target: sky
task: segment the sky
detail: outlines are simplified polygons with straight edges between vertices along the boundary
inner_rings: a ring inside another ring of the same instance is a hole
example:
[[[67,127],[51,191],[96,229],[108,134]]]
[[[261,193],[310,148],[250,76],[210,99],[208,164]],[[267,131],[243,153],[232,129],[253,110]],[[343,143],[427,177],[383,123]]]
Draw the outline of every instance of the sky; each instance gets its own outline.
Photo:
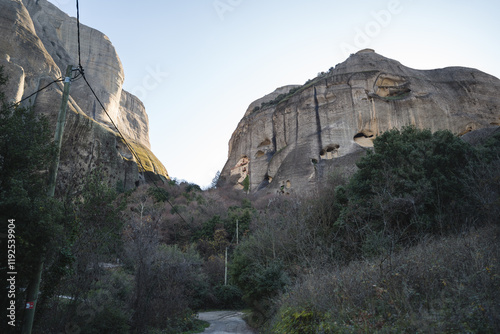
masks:
[[[170,177],[198,184],[203,187],[209,186],[217,171],[222,170],[227,159],[229,140],[250,103],[284,85],[301,84],[333,66],[346,60],[349,55],[367,47],[386,57],[400,61],[403,65],[417,69],[431,69],[452,66],[472,67],[500,78],[500,0],[348,0],[187,0],[80,0],[80,22],[101,31],[110,38],[123,64],[125,75],[124,89],[138,96],[144,102],[149,118],[151,147],[154,153],[166,167]],[[76,0],[48,0],[70,15],[76,17]]]

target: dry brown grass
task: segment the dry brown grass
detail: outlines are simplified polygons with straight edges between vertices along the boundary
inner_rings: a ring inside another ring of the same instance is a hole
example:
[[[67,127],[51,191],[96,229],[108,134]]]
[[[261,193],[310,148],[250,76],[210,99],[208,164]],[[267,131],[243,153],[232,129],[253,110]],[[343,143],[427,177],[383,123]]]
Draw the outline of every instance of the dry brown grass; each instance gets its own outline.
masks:
[[[275,326],[275,333],[281,333],[282,323],[298,321],[300,314],[308,314],[308,326],[304,333],[373,332],[416,333],[468,332],[491,333],[500,332],[500,272],[499,261],[500,257],[499,228],[491,226],[457,236],[437,239],[427,240],[416,246],[393,255],[388,258],[383,256],[367,261],[355,261],[344,267],[325,269],[305,277],[287,292],[279,302],[281,320]]]

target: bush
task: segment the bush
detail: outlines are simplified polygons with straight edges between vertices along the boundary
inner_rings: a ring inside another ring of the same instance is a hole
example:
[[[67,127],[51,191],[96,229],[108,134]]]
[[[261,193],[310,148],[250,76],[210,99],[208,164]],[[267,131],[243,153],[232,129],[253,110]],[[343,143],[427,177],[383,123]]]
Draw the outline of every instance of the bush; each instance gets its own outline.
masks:
[[[453,224],[459,223],[452,219],[456,216],[454,209],[461,209],[467,198],[463,185],[462,180],[467,177],[465,168],[473,149],[466,143],[448,131],[443,130],[432,133],[428,130],[420,130],[414,127],[406,127],[401,130],[395,129],[385,132],[374,140],[374,151],[370,151],[358,164],[359,170],[350,182],[351,198],[357,200],[363,200],[374,207],[370,212],[372,219],[385,220],[389,223],[396,224],[400,223],[409,224],[412,218],[420,220],[424,223],[423,228],[433,231],[440,231],[451,228]],[[435,221],[437,216],[441,216],[440,221]],[[392,211],[397,213],[388,216]]]
[[[215,287],[215,295],[217,299],[217,307],[224,309],[237,309],[245,307],[245,304],[242,299],[243,294],[241,290],[237,287],[233,285],[223,285]]]
[[[273,297],[282,292],[284,288],[290,281],[281,261],[276,259],[266,262],[262,262],[252,254],[247,251],[251,249],[250,244],[256,240],[251,238],[243,243],[235,251],[233,260],[230,266],[230,270],[231,278],[236,285],[240,288],[243,293],[243,299],[251,306],[257,308],[262,300]]]
[[[474,161],[474,149],[468,144],[448,131],[438,131],[433,133],[410,126],[401,130],[395,129],[385,132],[374,140],[374,150],[369,152],[358,163],[359,170],[354,174],[346,188],[346,202],[335,225],[342,239],[342,252],[349,260],[363,256],[375,256],[386,251],[393,251],[402,246],[414,244],[428,233],[439,234],[461,231],[465,227],[470,226],[476,205],[475,200],[467,190],[466,184],[471,182],[470,166]]]
[[[500,287],[500,268],[495,262],[500,256],[499,229],[493,225],[464,235],[434,239],[389,257],[384,256],[365,261],[354,261],[347,266],[321,270],[298,281],[278,301],[280,308],[273,327],[275,333],[291,333],[299,327],[303,332],[320,333],[368,332],[373,333],[428,332],[467,332],[492,333],[500,331],[500,296],[497,292]]]
[[[157,328],[152,328],[147,331],[148,334],[167,334],[190,333],[199,333],[203,332],[205,328],[209,326],[209,323],[197,319],[196,313],[188,310],[183,314],[178,317],[170,319],[167,319],[165,326],[161,329]]]
[[[280,311],[280,321],[275,324],[272,331],[274,333],[301,334],[315,334],[319,332],[319,325],[323,319],[324,315],[306,307],[302,307],[298,309],[287,307]]]

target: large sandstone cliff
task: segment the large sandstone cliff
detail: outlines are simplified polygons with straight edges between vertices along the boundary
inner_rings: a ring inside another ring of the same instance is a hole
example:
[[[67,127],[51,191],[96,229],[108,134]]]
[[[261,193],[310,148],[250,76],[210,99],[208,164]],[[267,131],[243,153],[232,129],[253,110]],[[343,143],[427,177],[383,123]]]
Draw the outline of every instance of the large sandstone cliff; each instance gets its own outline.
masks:
[[[46,0],[0,0],[0,64],[10,79],[7,88],[7,97],[12,101],[17,101],[43,87],[55,79],[60,78],[69,64],[78,65],[78,51],[76,19],[68,16]],[[77,184],[83,180],[88,171],[100,166],[109,178],[110,182],[121,183],[127,188],[132,187],[144,179],[143,171],[137,164],[131,153],[92,94],[84,81],[80,79],[71,83],[69,110],[63,142],[59,175],[59,188],[65,184]],[[138,98],[122,89],[124,78],[123,67],[113,46],[107,37],[99,31],[81,24],[81,61],[88,79],[113,121],[141,158],[145,171],[162,177],[169,178],[166,169],[150,150],[148,123],[148,118],[143,104]],[[54,127],[61,102],[62,90],[62,83],[57,83],[42,91],[25,103],[34,107],[36,111],[46,115]]]
[[[251,104],[230,139],[228,160],[221,174],[221,180],[241,188],[248,186],[248,190],[254,192],[259,190],[288,193],[313,189],[331,172],[338,170],[342,173],[353,171],[356,161],[372,143],[376,136],[389,129],[412,125],[433,130],[448,129],[459,135],[481,128],[500,125],[500,79],[471,68],[454,67],[434,70],[417,70],[409,68],[394,60],[384,57],[368,49],[352,55],[345,61],[302,86],[287,86]]]

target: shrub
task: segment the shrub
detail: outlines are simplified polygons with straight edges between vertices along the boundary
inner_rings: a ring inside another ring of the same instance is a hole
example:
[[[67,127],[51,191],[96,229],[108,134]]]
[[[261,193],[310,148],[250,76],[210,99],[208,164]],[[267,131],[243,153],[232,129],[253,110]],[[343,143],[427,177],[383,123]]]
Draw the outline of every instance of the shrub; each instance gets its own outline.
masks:
[[[324,315],[320,314],[311,309],[303,307],[298,309],[287,307],[280,311],[280,321],[275,324],[272,331],[274,333],[301,334],[317,334],[319,325],[323,319]]]
[[[237,309],[245,307],[245,304],[242,299],[242,291],[237,287],[233,285],[223,285],[215,287],[215,295],[217,299],[217,306],[223,309]]]
[[[250,186],[249,176],[247,175],[245,179],[244,179],[242,183],[243,189],[246,193],[247,191],[248,193]]]
[[[388,250],[392,251],[398,246],[413,244],[427,233],[439,234],[459,231],[471,222],[470,215],[475,205],[465,185],[471,178],[468,167],[475,153],[472,147],[448,131],[438,131],[434,133],[428,130],[420,130],[410,125],[401,130],[395,129],[387,131],[374,140],[374,150],[369,152],[357,164],[359,169],[351,179],[347,187],[347,202],[336,224],[340,227],[343,240],[345,253],[357,256],[372,256]]]
[[[251,238],[247,240],[236,249],[233,260],[230,267],[230,271],[231,277],[234,282],[243,292],[243,298],[250,306],[256,306],[262,300],[266,298],[271,298],[281,292],[289,282],[289,278],[284,269],[282,262],[276,259],[268,262],[262,262],[252,254],[247,251],[251,249],[250,244],[256,240]]]
[[[469,332],[492,333],[500,331],[500,296],[497,292],[500,287],[500,268],[496,263],[500,255],[498,227],[490,226],[458,236],[438,238],[424,242],[410,249],[394,254],[389,258],[382,256],[366,261],[355,261],[346,266],[320,270],[297,281],[278,301],[279,309],[273,328],[275,333],[291,333],[297,328],[303,328],[303,332],[320,333],[366,332],[375,333],[428,332]]]

